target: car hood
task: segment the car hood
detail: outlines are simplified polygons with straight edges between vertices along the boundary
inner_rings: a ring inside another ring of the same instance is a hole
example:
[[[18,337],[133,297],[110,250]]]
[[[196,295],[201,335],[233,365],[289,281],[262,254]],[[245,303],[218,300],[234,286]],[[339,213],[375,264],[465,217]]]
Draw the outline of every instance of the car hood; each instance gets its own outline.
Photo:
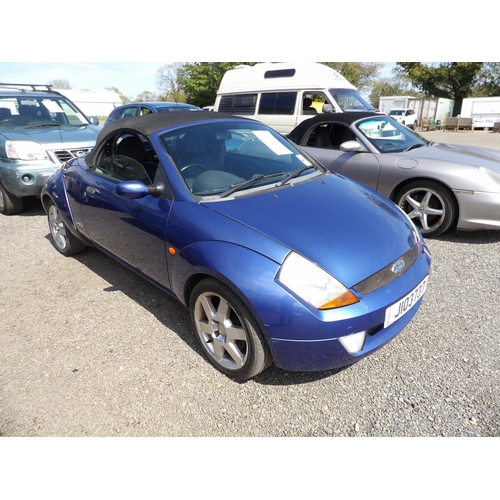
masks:
[[[102,127],[88,125],[82,126],[40,127],[21,127],[14,129],[0,128],[0,134],[8,140],[17,141],[33,141],[43,145],[56,145],[60,146],[62,142],[66,146],[80,147],[82,146],[95,145],[96,139]]]
[[[432,159],[440,161],[444,161],[453,163],[487,168],[496,172],[500,173],[500,151],[490,149],[471,146],[466,146],[449,144],[437,143],[432,142],[428,147],[421,147],[410,151],[404,154],[417,160],[422,159]]]
[[[415,233],[407,218],[393,203],[372,190],[336,174],[328,174],[318,179],[249,196],[217,202],[206,202],[206,206],[215,211],[265,235],[316,263],[347,286],[351,287],[397,259],[416,243]]]

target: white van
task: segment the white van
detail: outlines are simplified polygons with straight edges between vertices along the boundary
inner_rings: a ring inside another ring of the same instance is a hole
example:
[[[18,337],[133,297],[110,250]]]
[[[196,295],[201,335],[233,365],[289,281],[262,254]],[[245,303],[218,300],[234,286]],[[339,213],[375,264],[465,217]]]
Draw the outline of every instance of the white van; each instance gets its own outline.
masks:
[[[225,73],[218,90],[214,110],[257,119],[271,126],[280,133],[289,133],[298,123],[318,113],[325,112],[364,111],[376,111],[374,107],[363,98],[352,84],[335,70],[319,63],[260,63],[253,66],[241,65]]]

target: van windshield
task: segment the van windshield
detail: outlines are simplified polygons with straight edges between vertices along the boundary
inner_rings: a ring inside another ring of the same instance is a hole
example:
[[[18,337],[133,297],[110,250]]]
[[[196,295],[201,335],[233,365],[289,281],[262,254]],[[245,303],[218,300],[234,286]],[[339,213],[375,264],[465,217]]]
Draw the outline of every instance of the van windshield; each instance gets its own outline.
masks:
[[[348,89],[337,89],[333,88],[328,90],[343,111],[343,112],[350,111],[376,111],[374,107],[364,99],[357,91]]]

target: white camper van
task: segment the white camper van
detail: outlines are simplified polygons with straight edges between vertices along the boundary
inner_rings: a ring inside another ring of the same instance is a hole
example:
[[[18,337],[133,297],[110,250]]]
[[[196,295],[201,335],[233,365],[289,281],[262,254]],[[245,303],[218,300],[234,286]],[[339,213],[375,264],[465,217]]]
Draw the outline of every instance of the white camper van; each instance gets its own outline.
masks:
[[[336,71],[321,63],[261,63],[254,66],[241,65],[226,72],[221,82],[214,107],[216,111],[254,118],[269,125],[279,132],[288,133],[300,122],[320,112],[375,111],[374,107],[365,100],[351,83]]]

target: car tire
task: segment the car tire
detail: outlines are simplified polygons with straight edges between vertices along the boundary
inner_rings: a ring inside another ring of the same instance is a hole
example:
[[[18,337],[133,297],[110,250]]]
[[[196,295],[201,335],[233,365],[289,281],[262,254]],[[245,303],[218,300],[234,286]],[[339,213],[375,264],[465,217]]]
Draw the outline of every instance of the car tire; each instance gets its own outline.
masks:
[[[52,238],[52,242],[55,248],[63,255],[68,256],[76,254],[81,252],[87,248],[85,244],[70,232],[63,220],[60,212],[52,200],[47,205],[48,223]]]
[[[235,293],[219,281],[213,278],[206,278],[199,282],[194,288],[191,294],[189,305],[191,320],[202,351],[207,360],[220,371],[231,378],[242,381],[253,378],[273,363],[270,351],[260,327],[248,308]]]
[[[23,198],[18,197],[9,192],[3,185],[0,181],[0,213],[7,215],[13,215],[22,212],[24,205]]]
[[[439,236],[453,227],[456,223],[458,212],[457,204],[455,199],[451,192],[445,187],[437,182],[424,180],[417,180],[407,184],[395,194],[394,201],[412,220],[421,232],[424,237],[432,237]]]

